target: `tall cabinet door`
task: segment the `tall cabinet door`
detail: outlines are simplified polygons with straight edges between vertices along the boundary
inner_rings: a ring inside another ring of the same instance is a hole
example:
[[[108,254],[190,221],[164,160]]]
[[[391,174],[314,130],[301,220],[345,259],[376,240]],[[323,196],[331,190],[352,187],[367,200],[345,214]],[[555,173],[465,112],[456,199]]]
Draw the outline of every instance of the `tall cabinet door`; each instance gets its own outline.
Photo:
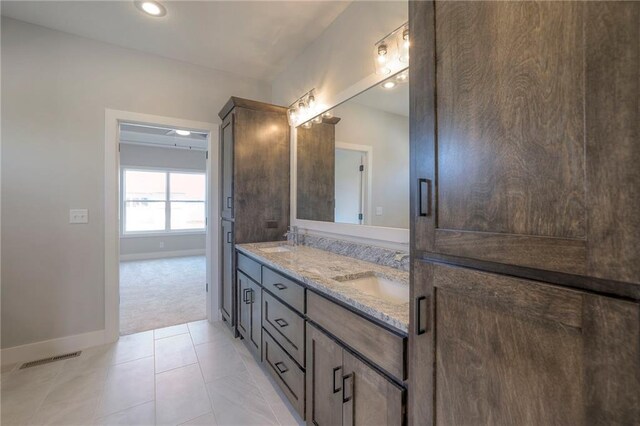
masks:
[[[250,337],[251,329],[251,307],[250,302],[251,280],[246,275],[241,272],[237,271],[237,294],[236,298],[237,302],[237,329],[239,334],[246,339]]]
[[[221,214],[223,218],[230,219],[234,217],[234,196],[233,192],[234,182],[234,129],[235,113],[230,113],[225,118],[221,126],[220,135],[220,146],[221,151],[220,155],[221,161]]]
[[[640,19],[640,2],[409,2],[412,37],[411,115],[413,246],[420,251],[629,282],[640,282],[640,215],[640,144],[636,143],[640,130],[638,69],[640,65],[638,23]]]
[[[234,304],[235,298],[234,272],[235,268],[234,248],[233,237],[233,222],[222,220],[221,225],[222,234],[221,235],[221,284],[220,289],[221,311],[224,319],[231,328],[235,327],[235,308]]]
[[[636,424],[640,418],[640,309],[638,304],[537,282],[463,268],[416,261],[414,265],[414,285],[423,293],[426,303],[413,326],[410,348],[410,418],[413,425],[436,424],[448,425],[467,424]]]
[[[343,399],[342,388],[343,366],[343,350],[341,346],[307,322],[306,327],[307,338],[306,355],[306,364],[307,368],[306,379],[306,420],[309,425],[330,426],[342,426],[342,405]]]
[[[343,362],[344,373],[342,386],[343,404],[343,426],[365,426],[379,424],[391,426],[402,426],[404,417],[403,408],[404,390],[347,351],[343,351]]]

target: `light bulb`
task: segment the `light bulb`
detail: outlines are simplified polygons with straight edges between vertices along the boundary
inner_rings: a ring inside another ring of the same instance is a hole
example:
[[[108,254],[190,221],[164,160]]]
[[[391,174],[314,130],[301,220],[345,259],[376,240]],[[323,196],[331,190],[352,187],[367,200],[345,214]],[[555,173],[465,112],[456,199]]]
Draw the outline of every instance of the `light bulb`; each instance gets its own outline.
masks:
[[[136,6],[142,11],[149,15],[154,17],[158,17],[166,15],[166,11],[165,7],[161,4],[155,1],[148,0],[146,1],[138,1],[134,2]]]
[[[192,133],[190,131],[186,130],[176,130],[176,133],[181,136],[188,136]]]
[[[396,85],[397,84],[393,81],[385,81],[382,85],[383,88],[386,89],[391,89],[395,87]]]
[[[312,127],[312,122],[310,121],[303,123],[302,126],[303,128],[308,129]]]
[[[410,47],[409,34],[409,29],[407,28],[406,27],[402,34],[403,42],[403,46],[408,49]]]
[[[332,115],[331,111],[327,111],[322,114],[323,119],[324,118],[325,118],[329,119],[333,117],[333,113]]]
[[[386,44],[383,44],[379,45],[377,50],[378,54],[377,59],[380,64],[384,64],[387,60],[387,46]]]
[[[308,108],[312,110],[315,108],[316,104],[315,96],[312,94],[310,94],[308,98],[307,105],[308,103]]]
[[[406,82],[408,78],[408,72],[406,71],[404,71],[396,75],[396,81],[401,82]]]
[[[316,116],[317,117],[313,118],[312,122],[318,124],[322,123],[323,119],[322,116]]]

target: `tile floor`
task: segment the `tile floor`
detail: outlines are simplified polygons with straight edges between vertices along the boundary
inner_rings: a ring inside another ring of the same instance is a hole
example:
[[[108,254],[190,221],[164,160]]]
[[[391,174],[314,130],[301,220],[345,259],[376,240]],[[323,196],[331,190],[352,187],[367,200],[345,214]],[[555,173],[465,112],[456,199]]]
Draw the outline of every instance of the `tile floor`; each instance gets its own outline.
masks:
[[[204,320],[121,337],[117,343],[84,350],[80,357],[18,371],[17,365],[3,367],[1,379],[1,425],[181,425],[298,425],[303,423],[284,398],[277,386],[254,359],[239,339],[233,339],[230,332],[220,321],[212,324]]]

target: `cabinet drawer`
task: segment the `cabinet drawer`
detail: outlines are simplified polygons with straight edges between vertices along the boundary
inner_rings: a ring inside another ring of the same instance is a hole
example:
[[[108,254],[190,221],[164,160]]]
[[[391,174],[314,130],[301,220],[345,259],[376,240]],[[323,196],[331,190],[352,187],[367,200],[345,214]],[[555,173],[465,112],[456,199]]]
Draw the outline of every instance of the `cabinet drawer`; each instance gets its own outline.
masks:
[[[298,366],[275,341],[268,332],[263,332],[263,359],[272,375],[283,391],[299,415],[304,419],[305,389],[305,374]]]
[[[294,311],[285,305],[267,292],[263,292],[262,325],[271,335],[287,352],[300,366],[304,367],[304,328],[305,320]]]
[[[295,309],[300,313],[305,313],[305,288],[292,280],[266,267],[262,267],[263,283],[263,287],[267,289],[273,294],[286,303]]]
[[[246,256],[241,253],[238,253],[237,260],[237,268],[244,272],[248,276],[258,283],[261,284],[261,265],[257,262]]]
[[[400,336],[345,308],[309,290],[307,294],[307,317],[367,359],[401,381],[406,380],[405,352],[406,344],[406,337]]]

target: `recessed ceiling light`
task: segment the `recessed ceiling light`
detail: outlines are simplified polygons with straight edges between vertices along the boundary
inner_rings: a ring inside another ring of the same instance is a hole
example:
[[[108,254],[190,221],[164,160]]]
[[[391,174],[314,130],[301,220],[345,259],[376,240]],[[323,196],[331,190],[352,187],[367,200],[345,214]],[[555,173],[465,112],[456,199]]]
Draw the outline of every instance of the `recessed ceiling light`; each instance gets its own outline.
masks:
[[[192,133],[190,131],[186,130],[176,130],[176,133],[181,136],[188,136]]]
[[[151,1],[147,0],[148,1],[136,1],[134,2],[137,8],[149,15],[156,17],[160,17],[166,15],[166,8],[161,4],[155,1]]]
[[[393,81],[385,81],[382,85],[383,88],[387,89],[391,89],[395,87],[396,85],[397,84]]]

